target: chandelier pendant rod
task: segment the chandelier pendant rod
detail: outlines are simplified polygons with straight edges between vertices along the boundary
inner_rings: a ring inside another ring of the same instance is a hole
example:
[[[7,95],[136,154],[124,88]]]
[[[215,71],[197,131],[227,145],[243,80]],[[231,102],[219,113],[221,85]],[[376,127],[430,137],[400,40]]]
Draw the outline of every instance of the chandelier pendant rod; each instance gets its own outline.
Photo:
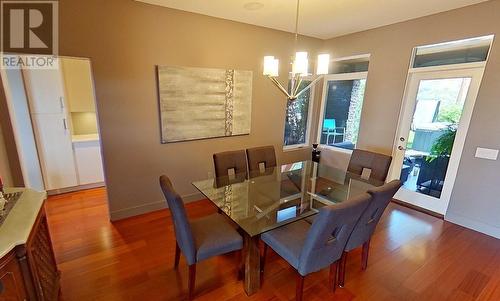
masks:
[[[295,50],[297,50],[298,42],[298,34],[299,18],[300,0],[297,0],[296,11],[295,29]]]
[[[318,55],[316,76],[312,76],[312,81],[305,87],[301,89],[301,86],[305,78],[312,75],[308,71],[308,62],[307,51],[298,52],[299,27],[300,7],[300,0],[296,0],[295,30],[294,37],[294,46],[296,53],[292,65],[292,70],[289,74],[288,79],[288,89],[278,80],[278,67],[279,61],[272,56],[264,56],[264,70],[263,74],[267,76],[278,89],[291,101],[295,100],[299,97],[306,91],[311,89],[319,80],[323,79],[325,74],[328,74],[329,54],[324,54]]]

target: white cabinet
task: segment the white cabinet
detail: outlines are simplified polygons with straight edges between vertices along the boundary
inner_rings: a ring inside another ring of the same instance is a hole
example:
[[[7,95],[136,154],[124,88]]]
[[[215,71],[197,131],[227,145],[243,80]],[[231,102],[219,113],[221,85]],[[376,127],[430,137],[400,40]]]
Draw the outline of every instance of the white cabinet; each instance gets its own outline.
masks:
[[[34,128],[40,162],[46,190],[52,190],[76,186],[78,185],[76,170],[74,161],[74,157],[70,132],[67,126],[67,121],[63,114],[32,114],[32,120]]]
[[[102,160],[100,148],[100,142],[97,140],[91,140],[89,141],[74,141],[73,143],[79,181],[79,185],[91,184],[104,182],[104,178],[102,164]]]
[[[64,100],[64,92],[62,76],[59,69],[23,69],[23,75],[25,87],[27,93],[31,117],[35,138],[38,156],[46,190],[54,190],[72,187],[78,185],[75,163],[70,130]]]
[[[77,58],[61,58],[60,63],[61,61],[62,70],[65,86],[66,94],[69,106],[71,112],[95,112],[94,94],[94,90],[92,78],[90,60]]]
[[[93,87],[89,60],[71,59],[60,59],[60,69],[27,69],[23,70],[24,85],[27,93],[31,119],[35,136],[36,145],[44,182],[45,190],[57,190],[71,188],[84,185],[104,182],[100,145],[98,138],[73,143],[69,119],[69,108],[77,112],[95,112]],[[64,101],[70,101],[70,106]]]
[[[59,69],[23,69],[23,76],[27,93],[28,94],[30,111],[31,114],[48,114],[65,113],[64,91],[61,73]]]

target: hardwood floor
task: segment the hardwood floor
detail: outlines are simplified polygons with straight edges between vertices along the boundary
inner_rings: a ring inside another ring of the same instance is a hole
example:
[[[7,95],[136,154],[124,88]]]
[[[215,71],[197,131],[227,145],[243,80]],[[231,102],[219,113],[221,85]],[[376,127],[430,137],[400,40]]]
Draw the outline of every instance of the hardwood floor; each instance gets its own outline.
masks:
[[[392,203],[380,223],[372,240],[367,271],[361,271],[361,249],[350,252],[347,262],[346,285],[332,293],[328,285],[328,268],[307,277],[304,286],[304,300],[500,300],[500,240],[463,228],[422,213]],[[105,189],[95,189],[82,192],[50,197],[47,203],[47,209],[51,233],[59,267],[62,272],[62,300],[184,300],[187,296],[188,269],[182,256],[178,271],[173,269],[175,249],[173,228],[168,209],[110,224],[108,220]],[[237,280],[237,256],[232,254],[201,262],[197,267],[196,300],[294,300],[296,272],[284,261],[269,249],[262,287],[258,293],[250,297],[245,296],[242,282]],[[217,212],[208,200],[187,204],[188,215],[193,218]]]

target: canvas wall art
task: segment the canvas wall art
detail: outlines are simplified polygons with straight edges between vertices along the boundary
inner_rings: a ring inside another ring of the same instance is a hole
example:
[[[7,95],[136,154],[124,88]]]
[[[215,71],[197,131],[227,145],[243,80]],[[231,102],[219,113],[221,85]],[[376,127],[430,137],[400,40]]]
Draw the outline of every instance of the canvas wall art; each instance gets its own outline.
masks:
[[[157,66],[160,109],[162,143],[166,143],[220,137],[225,137],[250,134],[251,125],[252,71],[245,71],[226,69]]]

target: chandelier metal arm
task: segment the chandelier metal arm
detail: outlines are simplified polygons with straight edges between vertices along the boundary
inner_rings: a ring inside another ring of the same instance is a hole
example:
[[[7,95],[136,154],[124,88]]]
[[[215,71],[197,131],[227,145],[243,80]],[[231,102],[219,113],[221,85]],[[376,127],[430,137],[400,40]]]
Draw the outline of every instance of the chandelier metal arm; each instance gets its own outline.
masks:
[[[329,54],[322,54],[318,55],[316,73],[317,77],[308,84],[305,88],[301,89],[301,85],[306,78],[311,75],[308,71],[308,55],[306,51],[297,51],[292,63],[292,68],[291,77],[288,82],[287,88],[277,79],[279,72],[279,60],[272,56],[264,56],[264,62],[263,75],[267,76],[282,93],[287,96],[287,99],[292,101],[295,100],[317,83],[321,79],[325,77],[323,75],[328,74],[330,58]],[[298,30],[299,26],[300,4],[300,0],[296,0],[295,31],[295,49],[297,50],[299,34]]]
[[[322,75],[316,78],[307,86],[303,89],[296,93],[295,97],[297,98],[301,96],[304,92],[308,90],[313,86],[320,80],[324,78],[324,76]]]
[[[292,97],[284,87],[276,78],[272,76],[268,76],[269,79],[273,82],[275,86],[279,88],[280,91],[286,95],[289,100]]]
[[[295,88],[292,95],[293,96],[296,98],[296,96],[299,91],[300,86],[302,82],[302,77],[301,79],[300,75],[297,75],[295,79]]]
[[[301,96],[304,92],[308,90],[313,86],[319,81],[325,77],[321,75],[317,77],[311,82],[311,83],[302,89],[299,90],[301,84],[303,80],[300,76],[296,76],[296,77],[292,79],[293,83],[293,86],[292,88],[293,90],[291,95],[287,90],[279,81],[276,77],[271,76],[267,76],[280,91],[286,96],[288,100],[294,100]]]

